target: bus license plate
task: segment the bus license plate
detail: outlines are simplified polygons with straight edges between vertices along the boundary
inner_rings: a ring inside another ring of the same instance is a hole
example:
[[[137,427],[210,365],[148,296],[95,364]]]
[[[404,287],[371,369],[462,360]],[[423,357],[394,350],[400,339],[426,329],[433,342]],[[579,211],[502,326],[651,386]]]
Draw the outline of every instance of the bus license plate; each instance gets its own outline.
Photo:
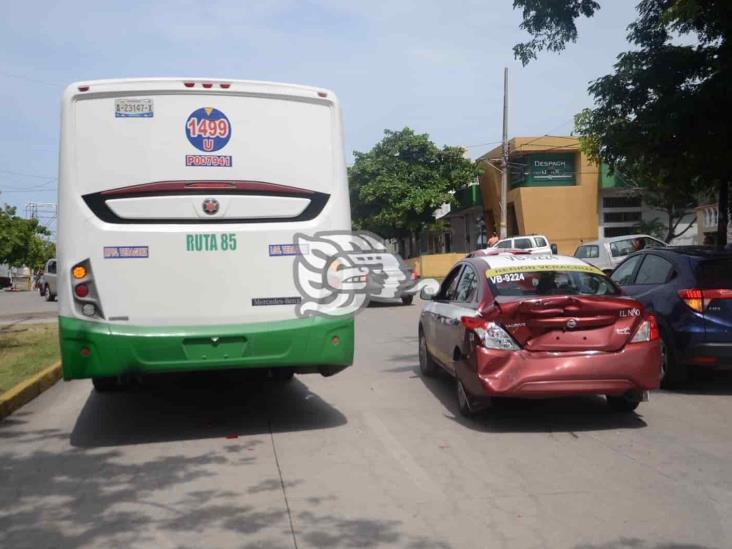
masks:
[[[129,118],[138,117],[146,118],[149,117],[153,117],[153,99],[132,99],[120,98],[115,100],[115,117]]]

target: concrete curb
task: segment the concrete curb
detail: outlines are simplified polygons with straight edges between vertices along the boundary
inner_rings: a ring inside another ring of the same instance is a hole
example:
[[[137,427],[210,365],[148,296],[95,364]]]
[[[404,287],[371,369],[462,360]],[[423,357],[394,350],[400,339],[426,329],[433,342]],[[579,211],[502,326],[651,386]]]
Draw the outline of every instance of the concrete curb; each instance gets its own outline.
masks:
[[[29,379],[17,385],[4,393],[0,394],[0,420],[9,415],[54,385],[62,376],[60,361],[34,375]]]

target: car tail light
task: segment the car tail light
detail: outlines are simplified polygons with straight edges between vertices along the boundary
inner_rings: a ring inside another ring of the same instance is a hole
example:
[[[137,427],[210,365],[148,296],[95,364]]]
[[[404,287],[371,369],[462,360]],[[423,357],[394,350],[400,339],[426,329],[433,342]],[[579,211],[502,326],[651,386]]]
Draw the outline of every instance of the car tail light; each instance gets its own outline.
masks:
[[[658,325],[655,316],[651,314],[649,314],[646,319],[642,321],[630,343],[649,342],[658,340],[660,335]]]
[[[512,350],[519,350],[519,347],[510,335],[504,329],[494,322],[490,322],[479,316],[464,316],[460,318],[463,326],[478,337],[482,346],[489,349]]]
[[[704,312],[712,301],[716,299],[732,299],[732,290],[728,289],[685,289],[677,291],[679,296],[690,309],[699,312]]]
[[[419,279],[419,276],[416,272],[412,271],[410,276],[411,278],[411,280],[415,281]]]

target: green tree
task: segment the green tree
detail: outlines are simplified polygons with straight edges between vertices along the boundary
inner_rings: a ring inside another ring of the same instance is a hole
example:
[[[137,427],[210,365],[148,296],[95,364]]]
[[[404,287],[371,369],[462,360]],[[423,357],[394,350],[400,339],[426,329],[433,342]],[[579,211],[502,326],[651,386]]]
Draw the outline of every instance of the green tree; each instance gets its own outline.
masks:
[[[55,255],[55,245],[42,237],[50,235],[49,229],[39,224],[38,219],[23,219],[16,214],[16,208],[5,204],[0,211],[0,263],[9,265],[13,267],[27,266],[33,269],[38,269],[49,259]]]
[[[589,91],[596,102],[584,121],[583,131],[597,140],[599,158],[608,163],[612,168],[664,193],[676,193],[687,196],[717,191],[721,203],[720,212],[719,243],[726,244],[727,186],[730,177],[727,157],[731,135],[728,120],[732,107],[732,95],[728,91],[732,82],[732,3],[728,0],[641,0],[637,6],[638,18],[628,27],[628,39],[635,49],[619,54],[612,74],[600,78],[590,84]],[[514,0],[514,7],[523,8],[524,22],[521,26],[532,34],[532,41],[515,46],[515,54],[525,65],[541,50],[559,51],[578,36],[574,21],[581,16],[591,17],[599,8],[599,3],[585,0]]]
[[[428,134],[417,134],[408,127],[399,131],[385,130],[385,137],[367,153],[354,152],[355,162],[349,170],[349,184],[354,228],[370,230],[385,238],[415,237],[421,231],[432,227],[436,224],[432,213],[444,203],[454,203],[453,192],[465,186],[477,176],[478,171],[474,163],[464,158],[462,148],[446,146],[440,149],[429,138]]]
[[[699,189],[685,181],[677,178],[674,173],[663,168],[659,171],[643,171],[644,163],[629,164],[622,161],[617,161],[614,168],[625,184],[625,192],[629,195],[641,195],[645,204],[656,210],[663,212],[665,216],[665,221],[655,218],[649,222],[641,222],[635,227],[638,232],[651,234],[668,242],[683,235],[695,225],[696,217],[685,227],[679,228],[682,221],[693,213],[700,200],[701,195]],[[596,164],[602,163],[601,152],[601,138],[597,135],[593,117],[594,113],[591,109],[585,109],[575,116],[575,132],[580,135],[581,150]]]

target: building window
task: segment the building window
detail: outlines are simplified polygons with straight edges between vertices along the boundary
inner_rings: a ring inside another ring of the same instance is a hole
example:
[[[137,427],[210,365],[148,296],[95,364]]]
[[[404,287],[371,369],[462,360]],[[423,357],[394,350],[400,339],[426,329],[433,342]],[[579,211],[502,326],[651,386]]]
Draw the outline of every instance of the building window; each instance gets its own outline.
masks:
[[[603,219],[605,223],[624,223],[628,222],[633,223],[639,223],[642,219],[642,211],[605,211],[603,215]]]
[[[642,198],[637,195],[635,196],[604,196],[602,199],[602,203],[603,209],[608,208],[642,208]]]
[[[636,233],[636,232],[632,226],[626,226],[622,227],[608,227],[604,228],[604,237],[612,237],[623,236]]]

